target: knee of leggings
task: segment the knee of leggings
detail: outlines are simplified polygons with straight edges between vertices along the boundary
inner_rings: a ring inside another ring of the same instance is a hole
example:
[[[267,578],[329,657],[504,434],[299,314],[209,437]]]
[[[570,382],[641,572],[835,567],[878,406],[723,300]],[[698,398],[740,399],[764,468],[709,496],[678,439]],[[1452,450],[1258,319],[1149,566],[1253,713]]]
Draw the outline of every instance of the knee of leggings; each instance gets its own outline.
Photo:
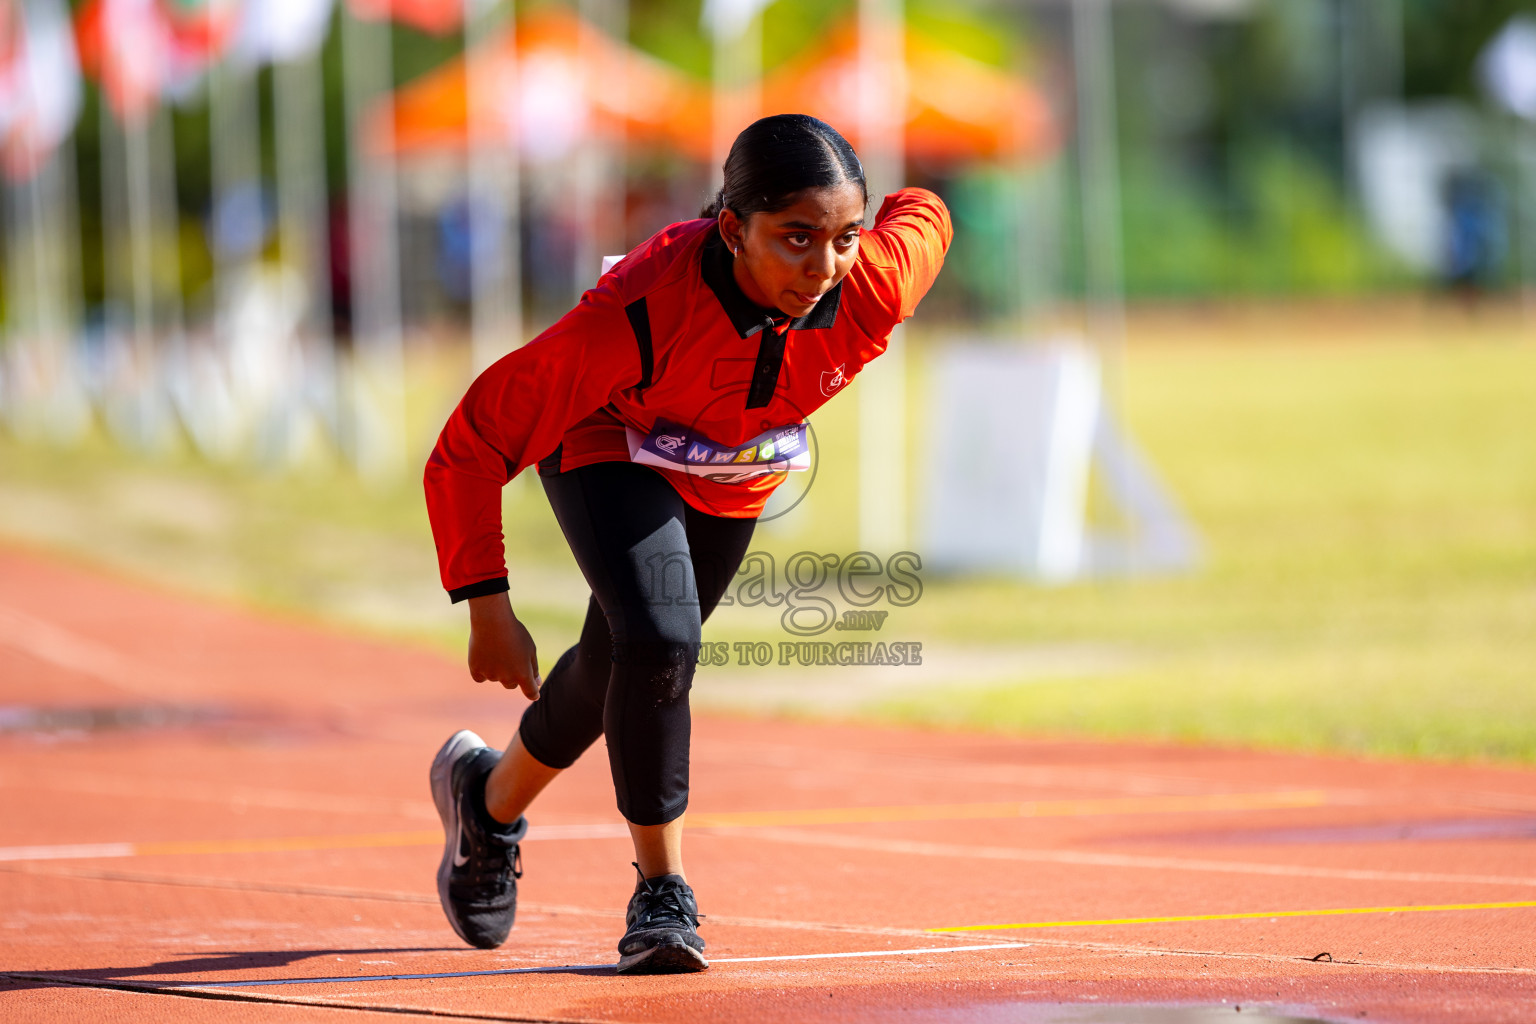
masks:
[[[657,706],[672,704],[685,699],[690,689],[697,657],[697,644],[663,641],[615,641],[611,658],[622,670],[629,686],[641,688],[647,700]]]
[[[566,650],[545,678],[547,684],[558,679],[558,685],[586,704],[601,709],[604,701],[608,681],[605,662],[596,660],[580,644]]]

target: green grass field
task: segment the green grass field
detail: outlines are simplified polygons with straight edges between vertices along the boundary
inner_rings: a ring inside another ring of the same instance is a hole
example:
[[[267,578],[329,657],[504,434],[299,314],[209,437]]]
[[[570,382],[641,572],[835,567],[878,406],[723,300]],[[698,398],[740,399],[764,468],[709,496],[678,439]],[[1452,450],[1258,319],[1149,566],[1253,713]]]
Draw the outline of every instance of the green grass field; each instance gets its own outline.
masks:
[[[1188,575],[1041,588],[1018,582],[927,579],[923,600],[891,618],[902,639],[1002,651],[1069,650],[1103,655],[1091,671],[1020,673],[1020,678],[865,701],[855,715],[946,726],[1456,759],[1536,760],[1536,334],[1509,311],[1478,313],[1403,307],[1145,313],[1134,318],[1122,384],[1125,419],[1202,535],[1204,563]],[[464,617],[442,597],[416,479],[372,489],[325,465],[281,476],[207,465],[186,456],[147,460],[100,443],[59,451],[0,437],[0,535],[174,586],[462,651]],[[514,601],[551,659],[576,633],[584,590],[535,483],[515,481],[506,502]],[[818,483],[804,509],[761,533],[770,550],[852,550],[853,401],[816,416],[827,446]],[[775,621],[730,614],[705,630],[709,639],[774,639]],[[421,399],[423,421],[440,417],[451,397],[448,389]],[[912,359],[920,397],[923,348]],[[810,693],[798,713],[819,713]]]
[[[987,642],[1002,634],[1120,645],[1143,656],[1141,665],[1096,678],[1000,687],[947,699],[908,700],[878,710],[900,718],[1035,732],[1066,732],[1433,757],[1529,760],[1536,756],[1536,338],[1454,318],[1429,338],[1388,323],[1338,338],[1257,329],[1232,344],[1210,339],[1132,347],[1126,382],[1127,418],[1204,536],[1207,563],[1197,574],[1173,579],[1112,582],[1050,590],[998,586],[945,593],[931,605],[935,629]]]

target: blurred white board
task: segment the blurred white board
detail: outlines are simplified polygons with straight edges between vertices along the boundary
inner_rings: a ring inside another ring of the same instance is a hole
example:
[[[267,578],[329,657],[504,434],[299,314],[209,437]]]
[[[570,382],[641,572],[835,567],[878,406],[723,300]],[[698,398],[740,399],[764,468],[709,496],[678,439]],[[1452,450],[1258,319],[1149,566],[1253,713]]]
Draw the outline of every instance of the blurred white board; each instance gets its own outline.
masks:
[[[1023,575],[1046,582],[1064,582],[1092,575],[1178,570],[1193,563],[1197,547],[1194,535],[1104,405],[1099,361],[1092,348],[1073,340],[1023,346],[955,345],[943,350],[936,364],[925,479],[926,505],[923,558],[936,571]],[[1095,473],[1123,529],[1091,529],[1088,504],[1089,481]]]

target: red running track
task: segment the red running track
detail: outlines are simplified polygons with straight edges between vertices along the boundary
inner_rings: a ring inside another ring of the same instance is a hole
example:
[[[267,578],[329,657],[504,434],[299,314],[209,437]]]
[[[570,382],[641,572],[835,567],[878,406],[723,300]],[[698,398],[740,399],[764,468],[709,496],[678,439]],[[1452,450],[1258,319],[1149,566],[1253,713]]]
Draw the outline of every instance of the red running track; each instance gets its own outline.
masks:
[[[633,869],[599,750],[562,776],[536,809],[516,931],[499,951],[464,949],[440,915],[433,882],[441,842],[426,786],[427,765],[443,738],[466,725],[501,743],[515,726],[522,699],[469,681],[461,666],[431,654],[203,604],[19,552],[0,550],[0,1018],[7,1021],[152,1020],[392,1021],[413,1016],[495,1020],[1032,1022],[1377,1021],[1530,1021],[1536,992],[1536,773],[1511,769],[1389,763],[1139,744],[1104,744],[703,717],[696,722],[688,859],[714,967],[700,976],[620,979],[611,970]]]

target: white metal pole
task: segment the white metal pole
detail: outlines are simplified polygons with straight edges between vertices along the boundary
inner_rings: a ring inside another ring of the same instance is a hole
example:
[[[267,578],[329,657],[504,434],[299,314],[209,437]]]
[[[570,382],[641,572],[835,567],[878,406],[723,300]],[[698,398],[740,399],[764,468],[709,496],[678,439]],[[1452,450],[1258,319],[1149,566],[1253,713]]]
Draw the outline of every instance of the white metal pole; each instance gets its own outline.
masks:
[[[717,29],[713,32],[711,68],[711,157],[709,187],[712,194],[720,189],[723,183],[723,167],[734,137],[731,127],[732,115],[730,97],[731,84],[730,61],[730,44],[723,32]]]
[[[392,33],[389,23],[360,20],[348,9],[342,15],[344,80],[348,136],[349,219],[353,324],[355,434],[352,447],[356,466],[362,477],[382,482],[399,477],[405,469],[405,424],[404,365],[398,249],[398,215],[392,117],[382,110],[373,117],[377,102],[388,99],[393,82]]]
[[[122,125],[125,147],[127,186],[127,213],[134,349],[139,374],[145,373],[153,360],[154,336],[154,242],[151,223],[153,203],[149,133],[145,115],[125,117]]]
[[[860,373],[856,387],[859,401],[859,541],[862,548],[885,556],[906,546],[909,534],[907,480],[906,355],[900,326],[892,334],[886,351]],[[901,0],[859,0],[860,153],[875,213],[886,194],[899,188],[904,178],[904,134],[907,101],[904,15]]]
[[[98,104],[98,133],[100,152],[98,187],[100,196],[104,326],[110,339],[115,343],[118,338],[130,333],[131,328],[125,321],[125,312],[131,309],[135,300],[131,279],[131,265],[127,206],[127,157],[126,134],[113,114],[106,92],[102,89]]]
[[[575,200],[577,224],[574,271],[576,296],[593,285],[599,273],[603,257],[624,251],[624,142],[622,136],[617,139],[602,137],[593,131],[580,141],[575,152]],[[601,43],[605,40],[628,44],[628,0],[580,0],[578,9],[585,24],[580,39],[580,63],[591,102],[598,92],[621,96],[627,88],[622,64],[599,67]]]
[[[42,411],[44,430],[56,441],[73,441],[85,430],[86,417],[75,373],[73,343],[78,322],[79,274],[77,222],[74,201],[73,145],[66,138],[53,153],[48,154],[26,186],[30,204],[28,216],[33,279],[27,286],[33,297],[31,331],[42,358],[48,391]]]
[[[126,425],[131,443],[143,449],[157,450],[162,444],[163,419],[157,327],[156,288],[157,281],[156,240],[157,231],[152,130],[159,111],[125,115],[122,126],[125,149],[127,250],[132,309],[133,391],[128,397],[130,413]]]
[[[158,104],[149,122],[150,170],[152,207],[151,219],[155,226],[155,237],[164,256],[157,285],[155,302],[159,308],[157,329],[176,344],[181,341],[184,328],[178,175],[175,155],[174,126],[170,109],[163,104]]]
[[[306,425],[317,422],[337,449],[342,443],[332,304],[330,252],[330,224],[325,145],[326,116],[322,75],[323,34],[307,52],[297,52],[272,64],[274,175],[279,246],[284,265],[302,282],[302,308],[297,328],[298,394],[282,395],[288,457],[297,457]]]
[[[573,248],[572,284],[574,301],[596,281],[604,253],[599,243],[607,176],[602,142],[591,128],[594,118],[588,117],[588,131],[577,142],[571,155],[575,235]],[[581,77],[582,102],[591,104],[596,90],[608,84],[590,80],[590,72],[596,61],[596,32],[605,27],[607,10],[611,5],[605,0],[578,0],[576,7],[579,19],[577,63]]]
[[[24,328],[22,333],[41,374],[37,425],[54,440],[72,440],[85,426],[73,364],[73,334],[77,324],[79,268],[73,144],[69,133],[55,139],[52,133],[60,129],[45,116],[49,102],[61,99],[41,92],[60,83],[41,80],[43,60],[58,60],[64,55],[47,50],[67,28],[59,21],[65,15],[59,7],[21,4],[12,16],[20,36],[18,81],[24,106],[37,121],[31,126],[39,135],[29,138],[24,126],[20,146],[32,150],[24,155],[36,164],[25,169],[23,183],[7,182],[8,272],[11,326]]]
[[[465,0],[464,20],[467,105],[467,190],[471,261],[471,353],[473,370],[476,374],[521,344],[523,324],[520,252],[520,206],[521,189],[517,127],[499,134],[490,128],[499,121],[497,84],[517,86],[519,71],[516,52],[516,4],[503,14],[485,0]],[[506,78],[499,83],[491,79],[497,59],[508,62]]]
[[[49,203],[56,241],[57,272],[59,284],[59,327],[63,343],[71,348],[81,324],[81,310],[83,303],[83,278],[81,261],[79,197],[74,136],[63,139],[51,158],[50,179],[51,189]],[[64,355],[72,360],[72,351],[66,351]],[[71,379],[71,384],[78,386],[78,381]]]
[[[1090,340],[1097,352],[1101,393],[1096,418],[1101,431],[1121,421],[1125,322],[1121,204],[1112,0],[1074,0],[1072,11],[1073,60],[1076,94],[1077,169],[1083,222],[1085,325]],[[1077,573],[1087,567],[1090,548],[1080,540],[1075,558]],[[1063,560],[1060,578],[1070,578],[1075,569]],[[1086,538],[1088,501],[1080,506],[1084,517],[1082,537]],[[1106,489],[1095,492],[1099,504],[1110,500]]]
[[[225,232],[231,215],[239,211],[232,205],[242,200],[241,193],[260,186],[260,133],[259,104],[254,69],[234,60],[224,60],[210,67],[208,74],[209,111],[212,143],[210,150],[215,221],[214,269],[215,333],[223,345],[231,342],[231,316],[239,287],[254,261],[250,252],[233,253],[228,250],[230,239]],[[293,127],[279,122],[279,135]]]
[[[1122,258],[1121,215],[1111,0],[1074,0],[1072,24],[1074,69],[1077,92],[1077,123],[1079,175],[1084,227],[1085,274],[1089,332],[1107,368],[1118,367],[1125,332]]]
[[[759,2],[750,4],[750,15],[739,24],[725,13],[720,13],[714,21],[712,61],[711,137],[712,145],[711,190],[718,189],[723,182],[723,167],[736,136],[760,115],[762,107],[763,39],[762,28],[763,10],[768,4]]]
[[[303,331],[307,341],[329,345],[332,339],[331,294],[329,267],[329,213],[327,199],[324,102],[319,49],[311,53],[273,65],[273,86],[275,163],[280,242],[284,260],[303,277],[308,295]]]
[[[38,361],[47,351],[43,328],[46,302],[41,292],[47,279],[45,241],[41,236],[37,182],[33,177],[17,183],[7,177],[5,183],[7,234],[6,270],[8,326],[21,363]],[[42,410],[46,404],[47,366],[40,366],[42,380],[28,375],[17,380],[25,390],[18,390],[13,428],[25,435],[35,435],[42,430]]]
[[[18,304],[23,293],[20,279],[22,272],[20,267],[21,235],[17,208],[18,200],[13,183],[0,179],[0,208],[5,242],[2,262],[5,305],[4,335],[0,342],[0,367],[4,367],[6,358],[14,358],[15,347],[20,341]],[[13,430],[20,427],[21,414],[18,404],[23,396],[15,387],[13,374],[0,377],[0,418],[9,421]]]
[[[34,345],[52,349],[57,319],[55,262],[51,244],[50,229],[46,219],[43,180],[48,168],[38,168],[20,187],[25,197],[26,211],[19,219],[26,223],[27,246],[30,257],[30,279],[26,281],[29,329]]]

